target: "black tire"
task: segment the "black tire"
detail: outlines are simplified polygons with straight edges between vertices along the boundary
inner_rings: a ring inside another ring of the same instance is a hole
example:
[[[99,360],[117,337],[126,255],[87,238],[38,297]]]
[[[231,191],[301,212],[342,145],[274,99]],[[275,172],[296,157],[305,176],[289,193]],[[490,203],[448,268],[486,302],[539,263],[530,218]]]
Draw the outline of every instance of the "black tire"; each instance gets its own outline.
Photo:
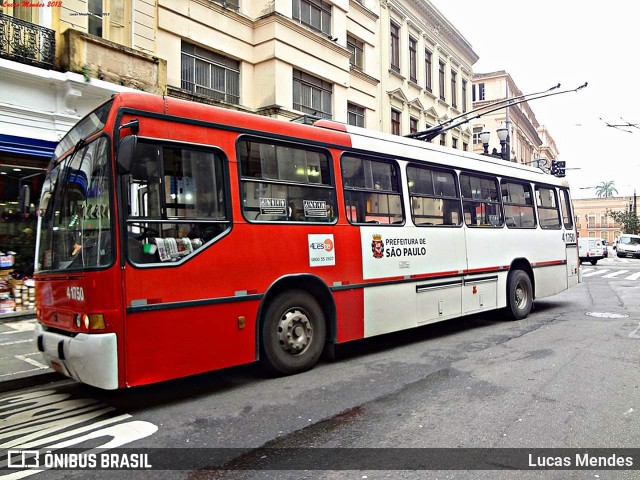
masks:
[[[507,306],[506,313],[509,320],[518,320],[526,318],[529,314],[533,305],[533,290],[531,281],[528,274],[521,270],[515,270],[510,273],[507,280]]]
[[[596,265],[598,260],[590,260],[591,265]]]
[[[302,372],[311,369],[317,362],[324,348],[326,336],[326,326],[323,312],[317,301],[309,294],[300,290],[294,290],[279,294],[268,306],[264,315],[261,330],[261,350],[260,361],[262,365],[270,371],[288,375]]]

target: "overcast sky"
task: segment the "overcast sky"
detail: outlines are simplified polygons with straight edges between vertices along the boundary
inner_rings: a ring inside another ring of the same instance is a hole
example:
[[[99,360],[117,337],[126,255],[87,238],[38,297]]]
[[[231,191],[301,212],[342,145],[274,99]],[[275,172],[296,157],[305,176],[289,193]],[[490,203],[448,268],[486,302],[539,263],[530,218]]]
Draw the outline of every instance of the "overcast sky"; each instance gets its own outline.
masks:
[[[499,70],[507,71],[524,94],[541,91],[561,82],[561,90],[577,87],[587,81],[588,87],[579,91],[534,101],[530,105],[539,123],[548,127],[560,153],[558,158],[567,162],[567,175],[574,198],[594,197],[595,189],[584,189],[606,181],[613,181],[620,195],[632,195],[635,188],[640,196],[640,128],[627,128],[631,133],[608,127],[600,118],[611,124],[636,123],[640,126],[640,90],[637,85],[640,80],[640,0],[610,0],[606,2],[590,2],[582,0],[538,0],[534,1],[510,0],[430,0],[467,40],[480,58],[473,68],[474,73],[486,73]]]

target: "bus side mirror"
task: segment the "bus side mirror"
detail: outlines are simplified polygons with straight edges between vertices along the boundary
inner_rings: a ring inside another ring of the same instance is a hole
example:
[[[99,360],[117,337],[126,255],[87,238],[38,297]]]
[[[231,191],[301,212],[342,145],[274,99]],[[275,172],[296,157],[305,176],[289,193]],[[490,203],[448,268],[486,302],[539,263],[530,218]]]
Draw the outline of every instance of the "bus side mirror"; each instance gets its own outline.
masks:
[[[119,146],[117,158],[117,162],[118,172],[121,174],[127,174],[131,172],[131,168],[134,154],[136,148],[137,140],[137,135],[131,135],[122,139]]]

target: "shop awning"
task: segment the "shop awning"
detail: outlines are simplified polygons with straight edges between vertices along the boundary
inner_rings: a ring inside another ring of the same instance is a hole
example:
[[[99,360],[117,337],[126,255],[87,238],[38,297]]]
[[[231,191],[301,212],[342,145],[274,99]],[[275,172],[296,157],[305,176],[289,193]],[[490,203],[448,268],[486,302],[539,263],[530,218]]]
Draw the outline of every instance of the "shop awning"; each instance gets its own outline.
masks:
[[[51,157],[57,144],[54,142],[17,136],[5,135],[0,134],[0,152],[5,152],[9,153],[47,158]]]

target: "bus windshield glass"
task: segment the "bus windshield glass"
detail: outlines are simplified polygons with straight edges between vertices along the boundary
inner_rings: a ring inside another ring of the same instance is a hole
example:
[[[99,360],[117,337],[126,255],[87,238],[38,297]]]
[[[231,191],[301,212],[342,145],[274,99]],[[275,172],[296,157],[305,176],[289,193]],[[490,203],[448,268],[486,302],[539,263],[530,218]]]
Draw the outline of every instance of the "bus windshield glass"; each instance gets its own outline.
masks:
[[[113,259],[112,244],[111,185],[109,161],[109,139],[102,135],[89,143],[80,140],[70,154],[61,160],[52,162],[43,186],[38,223],[38,242],[36,254],[35,271],[83,270],[89,268],[99,268],[109,266]]]
[[[80,141],[88,138],[93,134],[101,130],[105,124],[113,103],[112,99],[97,108],[77,123],[62,139],[56,147],[54,153],[54,162],[73,147]]]

